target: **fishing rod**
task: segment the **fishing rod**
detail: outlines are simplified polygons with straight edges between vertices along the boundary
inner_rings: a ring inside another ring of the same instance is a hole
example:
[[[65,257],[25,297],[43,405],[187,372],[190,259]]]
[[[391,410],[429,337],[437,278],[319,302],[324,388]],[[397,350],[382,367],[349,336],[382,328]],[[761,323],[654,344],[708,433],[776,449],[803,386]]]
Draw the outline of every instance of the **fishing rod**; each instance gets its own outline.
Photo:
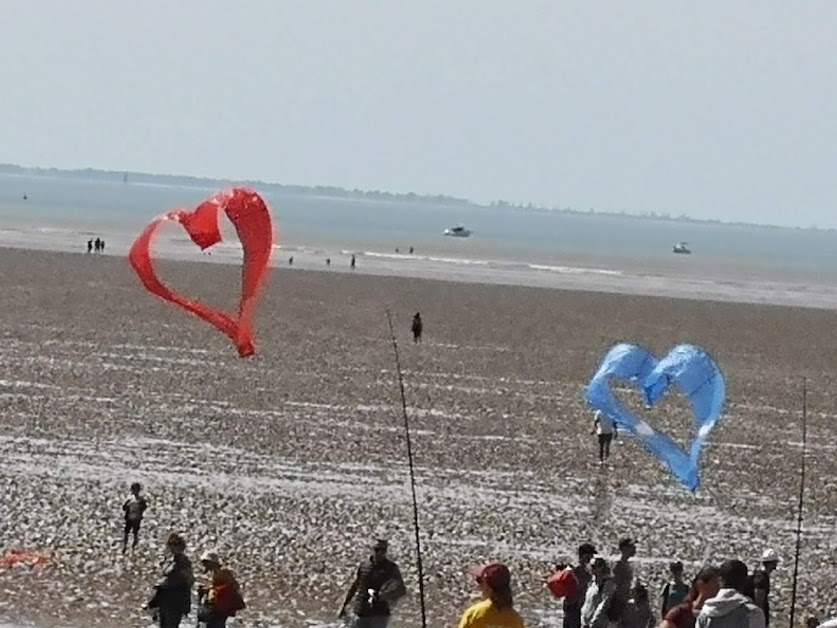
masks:
[[[386,312],[388,321],[392,345],[394,352],[403,413],[408,457],[412,499],[418,574],[420,603],[422,620],[422,628],[427,628],[424,586],[424,578],[420,538],[420,529],[419,525],[413,457],[406,398],[397,342],[392,321],[391,313],[388,308]]]
[[[802,405],[802,452],[798,506],[794,563],[792,586],[792,593],[790,613],[790,628],[794,628],[797,594],[798,575],[801,545],[801,537],[803,518],[803,503],[805,482],[806,460],[807,428],[807,378],[803,378]]]

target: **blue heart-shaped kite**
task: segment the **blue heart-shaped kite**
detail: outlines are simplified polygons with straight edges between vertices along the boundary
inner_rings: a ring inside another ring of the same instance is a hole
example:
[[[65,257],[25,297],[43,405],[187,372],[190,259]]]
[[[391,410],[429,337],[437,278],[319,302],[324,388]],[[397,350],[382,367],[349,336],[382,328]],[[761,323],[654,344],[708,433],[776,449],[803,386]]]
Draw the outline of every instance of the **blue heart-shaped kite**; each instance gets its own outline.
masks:
[[[632,344],[618,344],[611,348],[588,385],[586,393],[587,402],[607,416],[620,427],[629,431],[669,468],[672,473],[693,493],[700,486],[700,453],[710,432],[722,415],[726,388],[723,373],[708,353],[700,347],[686,344],[675,346],[665,358],[659,361],[645,349]],[[676,383],[690,400],[693,410],[695,434],[688,453],[667,435],[656,430],[643,420],[635,416],[620,402],[611,389],[611,379],[617,379],[642,388],[647,406],[652,406],[665,396],[672,384]]]

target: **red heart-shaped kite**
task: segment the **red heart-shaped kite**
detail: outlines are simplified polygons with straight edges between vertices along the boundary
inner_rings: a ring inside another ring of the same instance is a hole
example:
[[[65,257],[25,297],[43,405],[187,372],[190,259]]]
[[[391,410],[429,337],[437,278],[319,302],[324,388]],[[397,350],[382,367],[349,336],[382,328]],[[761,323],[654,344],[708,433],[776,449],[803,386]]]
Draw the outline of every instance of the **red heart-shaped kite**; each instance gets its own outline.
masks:
[[[255,354],[252,325],[258,297],[268,272],[273,245],[273,227],[269,210],[264,200],[254,191],[242,187],[221,193],[202,203],[193,211],[171,211],[157,218],[141,233],[130,250],[129,261],[146,288],[155,295],[179,306],[213,325],[232,339],[242,358]],[[194,243],[204,250],[223,240],[219,228],[219,210],[223,210],[235,227],[243,247],[242,288],[237,319],[203,304],[186,298],[165,286],[158,277],[151,261],[151,243],[159,227],[166,221],[175,221],[183,226]]]

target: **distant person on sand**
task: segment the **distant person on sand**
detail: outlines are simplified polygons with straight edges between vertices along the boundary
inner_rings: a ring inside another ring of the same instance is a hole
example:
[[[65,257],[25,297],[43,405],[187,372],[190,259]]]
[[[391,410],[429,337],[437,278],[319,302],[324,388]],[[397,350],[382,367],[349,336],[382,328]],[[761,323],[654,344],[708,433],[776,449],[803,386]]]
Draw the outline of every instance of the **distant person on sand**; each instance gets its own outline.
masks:
[[[411,329],[413,334],[415,344],[419,344],[421,342],[421,338],[423,330],[423,323],[421,318],[420,313],[417,312],[413,317]]]
[[[231,570],[222,565],[216,552],[205,552],[201,557],[200,561],[205,573],[208,577],[198,588],[198,597],[199,607],[197,620],[208,628],[225,628],[227,620],[247,607],[241,594],[239,584]]]
[[[414,247],[411,246],[409,249],[409,254],[413,254],[414,252]]]
[[[292,255],[289,259],[289,265],[292,266],[293,266],[294,258]]]
[[[483,599],[467,609],[462,616],[458,628],[524,628],[524,623],[518,612],[514,609],[511,585],[511,575],[507,566],[500,563],[493,563],[471,569],[470,572],[480,587]]]
[[[88,254],[92,252],[93,248],[93,240],[91,239],[90,238],[87,242],[87,252]]]
[[[387,540],[379,539],[373,547],[373,555],[358,567],[355,578],[349,590],[338,615],[341,619],[345,617],[348,605],[354,597],[352,622],[349,624],[351,628],[387,628],[391,615],[391,606],[407,593],[398,565],[387,557],[388,545]]]
[[[94,242],[94,246],[95,252],[99,253],[101,246],[101,242],[100,238],[97,237]]]
[[[124,513],[124,527],[122,553],[126,553],[129,535],[133,534],[133,538],[132,549],[136,549],[138,542],[138,536],[142,520],[148,505],[146,497],[141,494],[142,488],[141,483],[133,482],[130,488],[130,494],[127,500],[123,504],[122,508]]]
[[[100,252],[102,252],[102,254],[105,250],[105,241],[102,239],[100,243]]]
[[[161,578],[155,586],[155,592],[146,607],[152,610],[155,618],[160,628],[179,628],[182,618],[191,613],[191,591],[195,580],[191,562],[185,554],[186,544],[184,539],[178,534],[172,532],[167,541],[166,548],[168,556],[164,563]]]
[[[326,262],[327,267],[330,267],[331,263],[331,259],[327,257]]]
[[[594,425],[593,433],[598,434],[599,452],[600,464],[604,464],[609,457],[611,441],[618,436],[618,432],[615,423],[608,417],[599,410],[596,410],[593,421]]]
[[[355,269],[356,265],[356,258],[354,254],[352,254],[350,263],[350,267],[353,269]]]

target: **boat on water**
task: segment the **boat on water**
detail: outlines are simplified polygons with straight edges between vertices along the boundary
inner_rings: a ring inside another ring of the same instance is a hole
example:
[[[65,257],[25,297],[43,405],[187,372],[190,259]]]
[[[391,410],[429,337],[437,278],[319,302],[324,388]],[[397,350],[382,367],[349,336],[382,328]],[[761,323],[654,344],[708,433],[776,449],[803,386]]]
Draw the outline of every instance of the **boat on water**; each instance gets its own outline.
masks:
[[[466,238],[472,234],[472,231],[465,228],[463,225],[460,224],[451,228],[446,228],[442,234],[446,236]]]
[[[691,254],[691,250],[688,247],[688,243],[681,241],[674,245],[673,249],[673,253],[678,254]]]

